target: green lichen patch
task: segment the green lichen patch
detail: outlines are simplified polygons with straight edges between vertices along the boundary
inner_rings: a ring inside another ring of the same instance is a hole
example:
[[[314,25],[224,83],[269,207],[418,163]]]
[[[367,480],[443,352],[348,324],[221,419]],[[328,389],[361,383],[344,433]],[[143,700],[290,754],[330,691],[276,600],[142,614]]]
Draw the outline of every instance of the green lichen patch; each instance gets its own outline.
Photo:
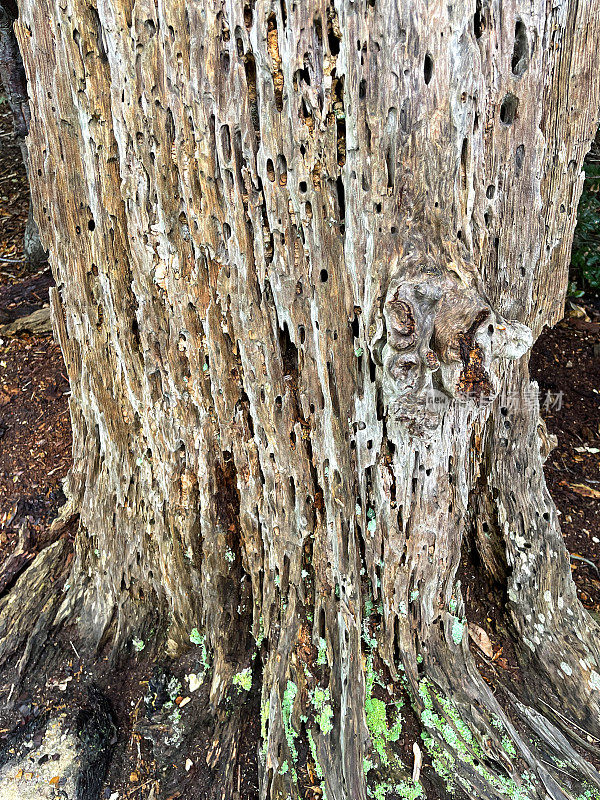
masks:
[[[318,686],[308,694],[316,712],[316,721],[321,731],[324,735],[328,735],[333,728],[332,718],[334,714],[330,696],[329,688],[324,689]]]
[[[369,654],[366,664],[366,688],[365,711],[367,725],[374,748],[377,752],[383,764],[388,764],[389,759],[387,751],[388,744],[399,739],[402,728],[402,717],[401,712],[402,702],[396,702],[390,705],[394,707],[392,726],[388,725],[388,707],[384,702],[373,695],[373,691],[377,676],[373,668],[373,655]]]
[[[317,656],[316,665],[323,666],[327,664],[327,648],[325,640],[320,637],[319,642],[318,654]]]
[[[517,754],[514,744],[508,735],[505,734],[502,738],[501,742],[502,746],[505,751],[511,758],[515,758]]]
[[[400,777],[407,774],[406,768],[399,757],[394,753],[390,745],[399,740],[402,730],[403,720],[401,711],[404,701],[400,699],[387,703],[374,694],[376,684],[385,689],[385,684],[374,668],[374,650],[377,643],[368,635],[362,635],[368,646],[373,642],[365,663],[365,716],[373,747],[379,758],[379,772],[384,772],[384,778],[374,781],[372,775],[367,786],[367,795],[376,800],[386,800],[387,796],[392,793],[406,800],[416,800],[424,795],[423,788],[419,781],[414,782],[409,778]],[[370,758],[365,758],[363,766],[366,777],[377,766]]]
[[[292,724],[291,719],[292,712],[295,699],[298,692],[298,688],[294,682],[288,680],[281,705],[285,737],[292,760],[295,764],[298,759],[298,753],[295,741],[297,733]],[[297,779],[296,770],[292,766],[291,773],[294,783]]]
[[[420,719],[426,730],[422,735],[423,742],[432,760],[432,766],[444,781],[449,792],[453,793],[456,779],[468,790],[470,786],[468,782],[457,770],[457,760],[473,769],[481,778],[492,786],[501,794],[512,800],[530,800],[535,796],[531,775],[525,771],[518,782],[515,778],[494,774],[484,766],[486,756],[468,725],[462,718],[455,704],[450,700],[435,692],[426,678],[419,683],[419,695],[424,706]],[[516,750],[508,737],[504,736],[502,741],[505,751],[511,757],[516,756]],[[491,720],[494,727],[502,726],[501,721],[496,717]],[[439,710],[435,710],[434,697]]]
[[[252,684],[252,671],[250,667],[247,667],[240,672],[234,675],[232,679],[233,685],[238,687],[238,690],[250,691]]]
[[[266,759],[268,743],[267,738],[267,724],[269,719],[270,709],[270,702],[268,699],[261,704],[261,738],[262,744],[260,753],[263,764]]]
[[[259,619],[259,628],[258,633],[255,640],[257,650],[261,650],[260,649],[265,636],[264,629],[264,622],[262,614]]]
[[[394,783],[389,781],[376,784],[373,788],[367,787],[367,795],[377,800],[386,800],[387,795],[392,792],[402,798],[402,800],[416,800],[424,796],[423,788],[419,781],[415,783],[409,780]]]
[[[316,744],[311,730],[308,727],[307,732],[307,738],[311,755],[314,765],[315,769],[315,773],[319,779],[323,779],[324,773],[321,765],[319,761],[316,748]]]
[[[210,670],[210,657],[205,635],[200,633],[197,628],[193,628],[190,634],[190,642],[201,647],[201,660],[203,668],[203,676]]]
[[[588,784],[584,784],[584,791],[577,796],[576,800],[600,800],[600,792],[597,788],[592,786]]]
[[[462,620],[457,617],[453,619],[451,634],[454,644],[459,645],[462,641],[466,624],[466,620]]]
[[[368,521],[367,524],[367,528],[370,533],[374,533],[377,527],[376,516],[376,511],[371,507],[367,509],[366,516]]]

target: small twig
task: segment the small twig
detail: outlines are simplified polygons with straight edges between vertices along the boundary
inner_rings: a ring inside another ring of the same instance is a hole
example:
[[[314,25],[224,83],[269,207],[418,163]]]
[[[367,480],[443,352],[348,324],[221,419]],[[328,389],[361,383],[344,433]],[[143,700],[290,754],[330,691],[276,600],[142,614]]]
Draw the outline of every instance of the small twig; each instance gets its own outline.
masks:
[[[27,260],[24,258],[18,259],[14,259],[6,257],[1,257],[0,255],[0,261],[7,263],[23,263]]]
[[[600,570],[596,564],[590,560],[586,558],[576,554],[569,554],[570,560],[578,560],[583,562],[587,564],[595,570],[600,578]]]
[[[62,463],[61,464],[53,469],[47,473],[47,476],[49,476],[53,474],[63,468],[65,465],[66,464]]]
[[[540,756],[540,761],[550,767],[566,775],[573,780],[576,780],[576,776],[573,775],[566,771],[562,769],[556,765],[544,760]]]
[[[141,701],[142,703],[142,698],[139,698],[131,714],[132,719],[137,722],[138,711]],[[130,742],[129,747],[132,748],[135,740],[136,730],[135,732],[135,725],[132,730]]]
[[[78,659],[81,661],[81,657],[71,640],[69,640],[70,642],[70,644],[74,651]]]
[[[127,796],[130,797],[142,789],[150,784],[155,782],[155,778],[153,778],[146,781],[133,789],[129,790]]]
[[[564,469],[570,474],[576,476],[577,474],[576,472],[567,467],[565,461],[564,456],[565,455],[561,454],[561,459],[563,466]]]
[[[539,702],[543,703],[550,711],[554,713],[558,716],[562,718],[565,722],[572,726],[576,728],[585,735],[590,737],[596,741],[600,741],[599,739],[591,734],[586,730],[578,725],[567,717],[560,713],[557,709],[552,707],[541,698],[538,698]]]

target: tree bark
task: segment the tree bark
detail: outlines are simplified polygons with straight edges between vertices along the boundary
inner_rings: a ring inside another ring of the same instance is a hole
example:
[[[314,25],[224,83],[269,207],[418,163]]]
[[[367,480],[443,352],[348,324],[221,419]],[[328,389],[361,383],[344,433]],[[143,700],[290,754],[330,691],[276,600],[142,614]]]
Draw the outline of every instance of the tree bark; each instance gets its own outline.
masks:
[[[4,0],[0,5],[0,81],[4,89],[13,116],[15,136],[19,144],[25,168],[29,173],[27,148],[25,140],[27,136],[30,116],[25,73],[13,27],[18,11],[15,0]],[[47,260],[47,253],[41,244],[38,227],[33,217],[33,209],[31,202],[24,237],[24,252],[26,260],[36,264]]]
[[[598,121],[600,2],[527,0],[272,2],[112,0],[21,0],[17,32],[31,88],[30,176],[38,215],[56,279],[52,314],[72,385],[74,452],[65,516],[80,514],[75,559],[55,625],[77,616],[90,647],[112,640],[115,654],[161,619],[168,653],[183,652],[195,627],[212,655],[210,702],[216,711],[257,651],[262,662],[261,798],[299,797],[315,781],[329,799],[419,795],[423,788],[398,748],[399,705],[406,696],[421,719],[424,745],[443,781],[480,798],[566,798],[600,779],[559,730],[566,719],[600,737],[600,656],[595,625],[577,601],[554,507],[545,487],[536,387],[529,382],[526,355],[535,336],[561,317],[584,158]],[[473,533],[488,572],[504,586],[517,654],[533,688],[504,708],[482,678],[469,651],[461,589],[456,580],[462,541]],[[231,769],[214,791],[231,797]],[[569,754],[571,779],[554,762]]]

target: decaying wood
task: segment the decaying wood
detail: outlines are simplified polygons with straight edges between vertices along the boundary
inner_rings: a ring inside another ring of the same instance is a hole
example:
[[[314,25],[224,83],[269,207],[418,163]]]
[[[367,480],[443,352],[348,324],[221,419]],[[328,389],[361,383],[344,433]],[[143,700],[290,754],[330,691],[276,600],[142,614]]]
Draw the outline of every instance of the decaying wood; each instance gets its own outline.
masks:
[[[16,577],[22,572],[25,567],[33,558],[30,548],[32,543],[30,530],[27,522],[24,522],[19,529],[16,546],[13,551],[2,564],[0,568],[0,594],[4,593],[9,585],[13,583]]]
[[[0,82],[13,115],[14,133],[21,150],[25,168],[28,169],[28,158],[25,140],[28,132],[30,115],[25,73],[13,27],[18,13],[16,0],[3,0],[0,4]],[[33,217],[31,203],[24,238],[24,252],[28,261],[38,263],[47,259],[47,254],[41,245],[37,225]]]
[[[430,758],[444,776],[476,797],[564,798],[585,779],[600,788],[596,770],[575,764],[573,780],[540,758],[478,673],[468,647],[461,588],[455,581],[464,535],[475,530],[479,552],[496,580],[505,585],[521,664],[536,673],[536,695],[561,707],[566,718],[599,733],[600,665],[595,626],[578,604],[553,505],[544,484],[535,389],[528,380],[526,352],[542,329],[560,318],[584,157],[597,123],[600,3],[456,0],[262,2],[115,0],[21,0],[17,29],[31,94],[31,179],[43,241],[50,249],[58,288],[52,297],[53,318],[71,380],[75,462],[68,481],[69,513],[81,513],[74,566],[56,619],[76,615],[90,645],[111,638],[117,649],[146,630],[156,609],[168,623],[167,648],[174,655],[189,645],[190,630],[200,628],[212,655],[211,702],[216,709],[258,645],[263,667],[260,760],[261,797],[298,797],[305,761],[329,800],[366,797],[366,792],[419,794],[390,742],[376,750],[365,712],[376,669],[393,699],[406,690],[422,722]],[[530,712],[527,724],[544,742],[556,735]]]
[[[23,332],[28,332],[33,334],[42,335],[50,334],[52,331],[52,326],[50,318],[50,310],[48,306],[37,310],[25,316],[16,319],[6,324],[0,325],[0,336],[12,336],[17,335]]]

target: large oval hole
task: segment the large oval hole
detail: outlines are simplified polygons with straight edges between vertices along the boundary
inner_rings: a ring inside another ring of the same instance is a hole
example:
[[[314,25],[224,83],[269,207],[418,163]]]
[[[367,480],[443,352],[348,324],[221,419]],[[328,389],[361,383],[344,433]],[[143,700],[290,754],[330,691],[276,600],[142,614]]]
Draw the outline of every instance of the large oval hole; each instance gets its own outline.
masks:
[[[529,44],[525,25],[521,20],[517,20],[515,27],[515,39],[511,67],[513,75],[517,77],[521,77],[527,69],[529,61]]]
[[[433,73],[433,60],[430,54],[426,53],[424,60],[424,81],[427,86],[431,81]]]
[[[517,115],[517,113],[519,102],[518,98],[509,92],[503,99],[500,110],[500,119],[502,123],[507,126],[512,125]]]

